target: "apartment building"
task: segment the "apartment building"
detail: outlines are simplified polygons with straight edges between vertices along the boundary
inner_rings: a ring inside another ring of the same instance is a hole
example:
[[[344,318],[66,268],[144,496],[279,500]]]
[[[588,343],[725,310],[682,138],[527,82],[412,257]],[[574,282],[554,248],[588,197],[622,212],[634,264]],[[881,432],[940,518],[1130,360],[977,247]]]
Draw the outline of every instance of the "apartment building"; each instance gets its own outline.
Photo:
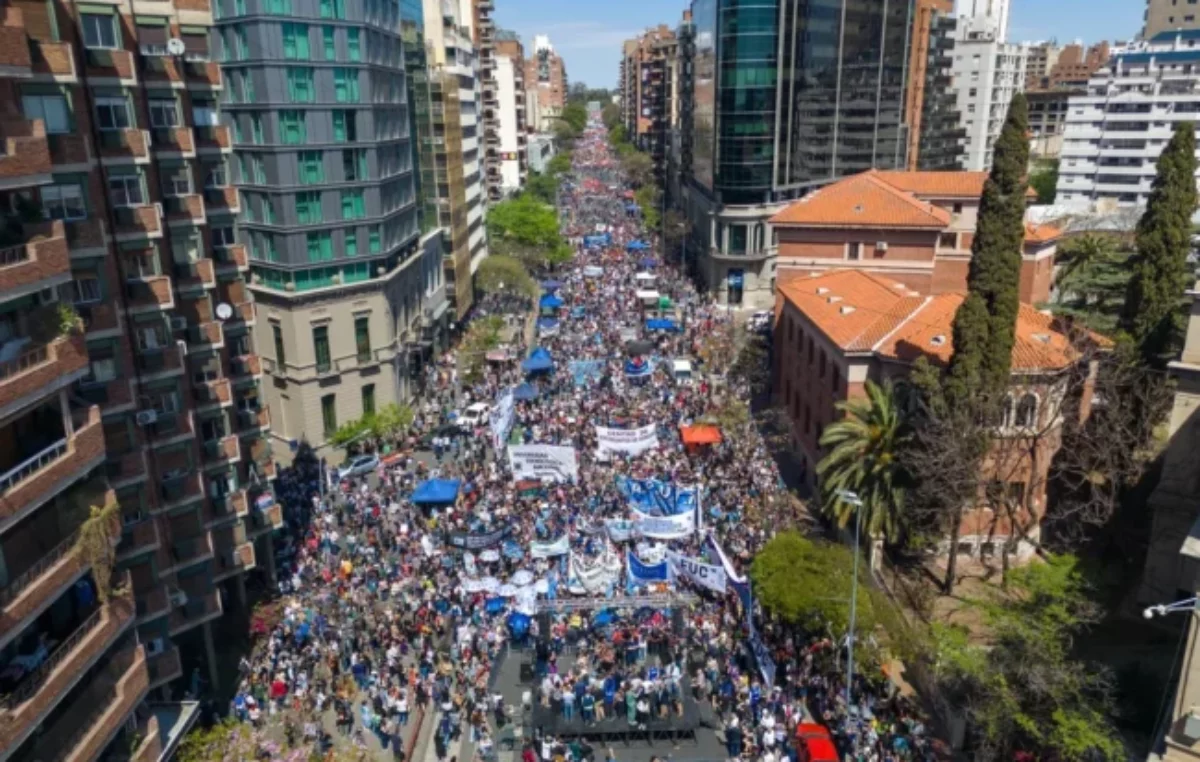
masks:
[[[1075,43],[1065,47],[1060,51],[1055,64],[1051,67],[1046,79],[1041,83],[1041,87],[1046,87],[1054,89],[1084,87],[1093,74],[1106,63],[1112,51],[1108,42],[1102,41],[1090,46],[1085,50],[1081,44]]]
[[[569,83],[565,64],[563,60],[554,50],[548,37],[544,35],[534,35],[533,55],[525,60],[525,81],[528,87],[537,89],[541,123],[535,125],[538,132],[553,132],[556,121],[566,104]]]
[[[500,135],[496,50],[496,26],[493,18],[494,0],[463,0],[471,3],[472,39],[478,54],[478,77],[481,95],[481,110],[479,116],[485,148],[483,162],[485,189],[489,200],[498,201],[502,199],[502,173],[499,147]]]
[[[679,111],[679,70],[678,41],[673,30],[666,25],[660,25],[623,44],[622,81],[623,121],[630,139],[650,155],[660,182],[666,170],[666,156],[670,141],[671,131],[677,123]]]
[[[907,128],[907,168],[911,170],[954,170],[959,168],[965,135],[957,108],[957,99],[950,87],[957,21],[953,15],[953,0],[916,0],[913,10],[909,71],[904,105]]]
[[[529,172],[529,162],[524,51],[516,33],[500,29],[497,33],[496,58],[497,102],[499,129],[499,145],[502,194],[507,195],[517,192],[524,187]]]
[[[214,40],[224,76],[223,120],[233,140],[234,156],[226,177],[238,188],[229,192],[241,215],[239,235],[248,253],[253,290],[260,314],[255,326],[268,377],[267,402],[274,416],[271,434],[286,461],[297,443],[305,439],[324,456],[334,456],[324,445],[337,426],[412,395],[413,364],[438,324],[437,301],[444,292],[436,258],[419,238],[409,106],[398,6],[351,0],[215,0]]]
[[[1024,90],[1027,46],[1005,43],[994,23],[987,18],[959,18],[953,65],[951,72],[953,87],[957,100],[957,106],[966,134],[963,168],[972,171],[987,171],[991,167],[994,147],[1014,95]]]
[[[1050,72],[1057,63],[1062,48],[1054,41],[1031,42],[1027,47],[1026,56],[1026,79],[1025,90],[1030,91],[1048,87]]]
[[[1196,64],[1200,63],[1200,29],[1176,32],[1162,32],[1145,43],[1113,54],[1088,82],[1085,94],[1070,98],[1064,131],[1056,203],[1082,208],[1143,207],[1148,200],[1159,154],[1171,137],[1174,123],[1184,120],[1195,122],[1200,118],[1200,74],[1196,74]]]
[[[160,724],[182,733],[196,718],[196,706],[148,701],[184,672],[203,665],[217,679],[213,624],[228,607],[245,601],[245,574],[257,568],[273,574],[273,531],[284,521],[271,489],[277,466],[264,434],[273,425],[261,397],[261,365],[250,336],[258,316],[243,281],[250,262],[233,223],[241,203],[228,181],[229,130],[218,122],[225,81],[209,53],[214,10],[206,0],[177,0],[136,7],[126,2],[71,6],[23,2],[8,5],[0,22],[0,105],[4,150],[0,165],[4,245],[0,250],[0,436],[0,662],[8,679],[0,706],[0,760],[93,760],[112,754],[152,761],[172,751],[161,744]],[[110,527],[86,522],[91,508],[116,504],[116,518]],[[115,543],[114,556],[94,552],[105,530]]]
[[[1180,0],[1146,0],[1141,39],[1150,40],[1164,32],[1200,30],[1200,12],[1195,5],[1187,0],[1181,3]]]
[[[1050,89],[1026,90],[1026,96],[1029,108],[1029,129],[1031,157],[1039,159],[1057,159],[1061,153],[1070,99],[1086,93],[1086,88],[1060,88]]]
[[[961,18],[982,20],[996,30],[997,40],[1002,43],[1007,42],[1012,0],[955,0],[954,13]]]

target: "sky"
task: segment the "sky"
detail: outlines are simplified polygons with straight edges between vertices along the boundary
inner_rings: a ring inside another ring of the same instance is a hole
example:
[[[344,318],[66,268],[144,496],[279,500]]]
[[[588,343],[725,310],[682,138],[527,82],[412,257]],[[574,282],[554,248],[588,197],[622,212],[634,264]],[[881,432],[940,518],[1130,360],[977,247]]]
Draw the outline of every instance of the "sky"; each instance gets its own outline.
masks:
[[[616,83],[622,41],[635,36],[646,28],[662,23],[676,27],[688,0],[495,0],[495,17],[498,27],[518,32],[527,48],[531,50],[534,34],[545,34],[565,61],[569,80],[595,87],[614,88]],[[1056,39],[1060,42],[1130,39],[1140,28],[1144,7],[1144,0],[1012,0],[1009,39],[1014,41]]]

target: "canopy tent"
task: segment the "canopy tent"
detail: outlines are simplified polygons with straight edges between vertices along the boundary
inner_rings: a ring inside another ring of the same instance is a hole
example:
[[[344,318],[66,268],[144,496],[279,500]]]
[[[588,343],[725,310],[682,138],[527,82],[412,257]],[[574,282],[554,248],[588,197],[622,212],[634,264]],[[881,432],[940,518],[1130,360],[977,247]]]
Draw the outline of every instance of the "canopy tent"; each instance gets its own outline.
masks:
[[[651,248],[650,244],[640,240],[633,240],[626,245],[626,251],[640,251],[647,250]]]
[[[437,479],[431,479],[420,484],[414,492],[411,498],[412,503],[419,505],[440,504],[452,504],[457,500],[461,484],[460,480]]]
[[[557,319],[549,317],[543,317],[538,319],[537,324],[537,328],[539,335],[554,335],[558,332],[560,325]]]
[[[652,301],[657,302],[661,295],[657,290],[647,289],[639,289],[634,293],[638,299],[644,301]]]
[[[544,310],[556,310],[562,307],[564,302],[561,298],[553,294],[544,294],[539,301],[539,307]]]
[[[649,272],[638,272],[635,277],[637,281],[642,282],[651,282],[655,281],[658,277],[654,274]]]
[[[515,388],[513,394],[514,399],[520,401],[531,401],[537,399],[539,395],[538,389],[526,381]]]
[[[717,426],[702,424],[688,426],[681,426],[680,430],[683,443],[688,446],[709,445],[720,443],[722,440],[720,430]]]
[[[571,308],[570,315],[573,318],[582,318],[586,316],[586,308],[583,306],[575,306]]]
[[[561,282],[554,280],[545,280],[540,283],[542,289],[547,292],[554,292],[561,288],[563,284]]]
[[[656,259],[651,257],[647,257],[639,260],[639,266],[648,269],[656,267],[658,263]]]
[[[673,320],[664,318],[651,318],[646,321],[646,329],[653,331],[658,331],[677,332],[681,330],[679,325]]]
[[[638,356],[629,359],[625,362],[624,371],[627,376],[634,377],[642,377],[649,376],[653,371],[653,367],[650,361],[643,357]]]
[[[532,352],[528,359],[522,362],[522,370],[529,373],[552,370],[554,364],[549,351],[544,348],[539,347]]]

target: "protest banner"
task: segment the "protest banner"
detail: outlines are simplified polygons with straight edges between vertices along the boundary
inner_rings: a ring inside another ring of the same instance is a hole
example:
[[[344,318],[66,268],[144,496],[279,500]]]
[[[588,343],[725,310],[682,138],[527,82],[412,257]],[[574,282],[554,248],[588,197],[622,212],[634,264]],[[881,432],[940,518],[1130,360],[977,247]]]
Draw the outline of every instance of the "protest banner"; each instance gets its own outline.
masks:
[[[491,547],[500,543],[511,533],[511,527],[505,527],[491,532],[479,534],[472,534],[464,532],[453,532],[448,535],[448,544],[453,547],[465,550],[480,550]]]
[[[631,521],[618,519],[609,519],[604,521],[604,527],[607,531],[610,538],[615,542],[622,542],[627,541],[633,538],[636,532],[635,524]]]
[[[516,480],[533,479],[545,482],[560,482],[575,481],[578,475],[578,461],[575,449],[571,447],[539,444],[508,445],[508,462]]]
[[[643,536],[655,539],[680,539],[695,532],[695,513],[691,513],[672,516],[652,516],[632,508],[633,520],[636,531]]]
[[[539,559],[560,556],[569,553],[569,541],[568,536],[564,534],[556,540],[551,542],[531,542],[529,548],[529,554],[531,558]]]
[[[633,587],[669,581],[670,576],[669,564],[665,561],[654,565],[645,564],[631,551],[626,550],[626,555],[628,586]]]
[[[496,451],[502,448],[510,435],[514,420],[515,400],[513,390],[509,387],[498,398],[495,406],[491,413],[490,422],[495,447]]]
[[[637,455],[648,450],[658,447],[657,427],[652,425],[631,429],[620,429],[599,426],[595,426],[598,444],[597,451],[603,454],[618,453]]]
[[[600,558],[589,560],[573,553],[570,555],[567,588],[571,593],[579,595],[598,595],[612,589],[618,580],[623,567],[620,557],[609,549]]]
[[[721,567],[704,563],[697,559],[686,557],[674,551],[667,550],[667,560],[671,567],[673,574],[687,579],[699,586],[717,593],[725,593],[727,588],[727,578],[725,570]]]

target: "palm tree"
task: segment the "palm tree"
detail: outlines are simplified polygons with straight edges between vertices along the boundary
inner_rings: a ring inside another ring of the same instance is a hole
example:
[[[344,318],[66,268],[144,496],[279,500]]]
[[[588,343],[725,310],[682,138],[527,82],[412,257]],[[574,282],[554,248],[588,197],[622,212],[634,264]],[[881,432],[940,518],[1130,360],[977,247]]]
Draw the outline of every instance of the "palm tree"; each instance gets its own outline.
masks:
[[[863,526],[870,535],[893,541],[898,537],[901,517],[904,508],[906,475],[899,459],[899,449],[908,438],[907,427],[891,381],[882,386],[866,381],[866,398],[839,402],[837,408],[845,414],[844,418],[826,427],[819,441],[827,453],[816,467],[821,485],[823,510],[843,528],[859,509],[863,511]],[[855,493],[862,502],[861,508],[843,498],[845,492]]]

